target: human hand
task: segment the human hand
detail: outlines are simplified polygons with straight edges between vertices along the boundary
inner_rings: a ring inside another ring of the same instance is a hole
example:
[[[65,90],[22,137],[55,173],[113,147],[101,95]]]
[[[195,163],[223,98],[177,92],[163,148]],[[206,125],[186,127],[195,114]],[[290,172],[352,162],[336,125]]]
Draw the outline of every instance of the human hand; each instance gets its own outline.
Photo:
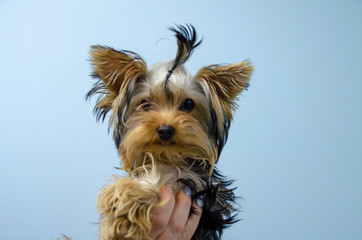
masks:
[[[160,189],[159,196],[159,202],[167,201],[166,203],[155,210],[150,237],[157,240],[190,240],[195,232],[199,223],[201,217],[203,204],[204,204],[204,199],[202,195],[197,198],[195,202],[191,203],[191,187],[185,186],[183,190],[180,190],[175,198],[172,188],[168,186],[165,186]],[[195,212],[190,214],[191,204],[194,208]]]

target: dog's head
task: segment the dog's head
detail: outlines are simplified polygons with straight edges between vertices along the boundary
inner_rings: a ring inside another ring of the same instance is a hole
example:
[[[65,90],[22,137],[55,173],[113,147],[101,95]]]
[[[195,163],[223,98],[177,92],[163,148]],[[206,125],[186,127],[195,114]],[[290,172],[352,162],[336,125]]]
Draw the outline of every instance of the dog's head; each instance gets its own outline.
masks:
[[[93,76],[100,79],[87,94],[88,98],[96,94],[100,94],[95,109],[98,118],[103,120],[110,111],[109,127],[113,129],[113,134],[115,142],[123,162],[123,169],[130,170],[143,164],[151,158],[166,164],[172,164],[179,167],[187,167],[191,160],[205,164],[211,172],[227,139],[232,113],[236,108],[237,96],[247,87],[253,68],[248,61],[227,65],[212,65],[201,69],[193,76],[186,71],[183,65],[191,55],[193,51],[202,42],[197,40],[197,36],[194,28],[190,25],[171,28],[177,39],[178,49],[175,60],[158,63],[148,69],[145,62],[138,54],[128,51],[118,51],[108,47],[98,46],[93,46],[90,52],[94,70]]]

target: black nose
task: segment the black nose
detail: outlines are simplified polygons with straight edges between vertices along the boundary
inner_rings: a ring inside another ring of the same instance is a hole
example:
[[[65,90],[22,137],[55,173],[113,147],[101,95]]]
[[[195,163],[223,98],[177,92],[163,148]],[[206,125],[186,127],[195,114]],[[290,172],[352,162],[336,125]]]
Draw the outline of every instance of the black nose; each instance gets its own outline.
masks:
[[[175,134],[175,130],[174,127],[173,127],[169,125],[163,124],[165,125],[161,125],[157,130],[158,135],[161,139],[166,141],[171,139],[174,135]]]

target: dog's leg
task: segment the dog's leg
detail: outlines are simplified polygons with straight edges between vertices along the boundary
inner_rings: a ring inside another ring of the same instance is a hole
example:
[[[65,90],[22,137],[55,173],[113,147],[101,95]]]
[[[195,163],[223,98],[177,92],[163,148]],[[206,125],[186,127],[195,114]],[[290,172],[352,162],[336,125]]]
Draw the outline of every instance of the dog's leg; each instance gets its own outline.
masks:
[[[149,239],[147,233],[151,230],[152,224],[152,217],[153,209],[157,207],[158,193],[151,185],[142,183],[136,180],[129,178],[118,178],[115,183],[105,186],[100,192],[98,198],[98,209],[100,213],[100,232],[99,230],[100,239],[105,240],[132,239]]]

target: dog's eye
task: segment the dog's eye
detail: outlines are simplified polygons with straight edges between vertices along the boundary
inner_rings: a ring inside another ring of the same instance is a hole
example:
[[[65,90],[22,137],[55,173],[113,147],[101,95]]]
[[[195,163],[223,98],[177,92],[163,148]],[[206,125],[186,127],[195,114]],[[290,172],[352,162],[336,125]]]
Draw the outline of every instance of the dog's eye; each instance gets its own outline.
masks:
[[[149,108],[151,105],[149,100],[148,99],[144,99],[140,102],[142,103],[140,104],[143,109]]]
[[[194,101],[191,99],[186,99],[182,104],[180,108],[180,110],[188,112],[191,112],[194,108]]]

